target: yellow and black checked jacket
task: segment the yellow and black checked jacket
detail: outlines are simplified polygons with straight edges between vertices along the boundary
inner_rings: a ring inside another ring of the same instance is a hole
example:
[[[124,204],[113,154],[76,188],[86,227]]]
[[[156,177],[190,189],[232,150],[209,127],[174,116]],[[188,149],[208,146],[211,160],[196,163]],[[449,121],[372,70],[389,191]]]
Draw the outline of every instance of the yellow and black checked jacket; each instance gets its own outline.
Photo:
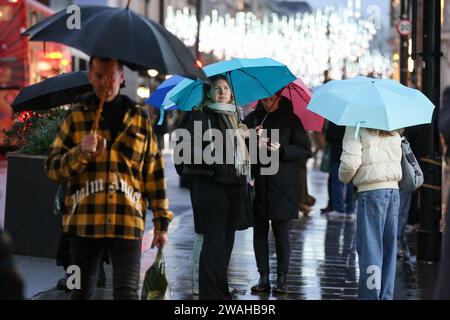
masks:
[[[144,230],[145,214],[148,207],[152,210],[155,230],[166,231],[173,214],[168,209],[163,159],[156,142],[148,117],[142,107],[136,105],[128,98],[124,96],[127,109],[120,131],[114,141],[111,141],[110,131],[102,129],[101,122],[98,134],[107,139],[108,149],[101,156],[91,159],[81,153],[80,144],[83,136],[90,133],[95,117],[95,98],[85,98],[82,102],[74,104],[62,122],[56,138],[51,147],[45,167],[50,180],[67,181],[67,194],[64,200],[68,210],[63,216],[64,232],[84,237],[136,239],[141,238]]]

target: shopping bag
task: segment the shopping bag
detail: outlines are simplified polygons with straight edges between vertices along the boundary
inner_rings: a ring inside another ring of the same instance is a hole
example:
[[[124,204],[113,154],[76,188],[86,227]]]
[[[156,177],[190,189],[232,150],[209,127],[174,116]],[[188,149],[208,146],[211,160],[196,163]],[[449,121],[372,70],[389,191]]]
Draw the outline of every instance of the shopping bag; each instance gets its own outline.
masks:
[[[402,158],[401,162],[402,170],[402,179],[399,183],[399,188],[402,190],[411,192],[416,190],[421,187],[424,182],[424,176],[419,164],[416,158],[406,137],[402,137],[402,141],[401,145],[402,151]]]
[[[142,291],[141,300],[169,300],[172,296],[171,291],[166,275],[164,256],[162,250],[162,248],[158,248],[158,252],[155,260],[152,266],[146,271],[143,284]]]

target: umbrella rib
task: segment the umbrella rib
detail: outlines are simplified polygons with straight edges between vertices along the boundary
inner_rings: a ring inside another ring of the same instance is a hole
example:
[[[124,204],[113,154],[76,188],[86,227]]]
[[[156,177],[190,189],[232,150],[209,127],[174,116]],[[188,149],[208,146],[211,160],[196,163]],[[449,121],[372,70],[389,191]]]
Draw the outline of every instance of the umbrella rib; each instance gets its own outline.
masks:
[[[162,33],[158,28],[158,27],[153,25],[152,22],[146,19],[142,19],[142,21],[150,27],[151,30],[152,28],[153,33],[156,34],[155,30],[156,30],[162,34]],[[173,50],[175,50],[166,38],[161,39],[164,40],[166,45]],[[175,59],[177,60],[178,64],[182,66],[182,64],[180,64],[180,59],[177,54],[176,56],[175,54]],[[159,53],[162,55],[164,53],[162,53],[160,48],[157,49],[159,49]],[[164,62],[164,67],[167,68],[167,64],[165,63]],[[155,35],[155,39],[157,38]],[[184,69],[184,67],[182,68]],[[184,71],[186,70],[182,70]]]
[[[189,92],[186,96],[185,101],[184,99],[183,104],[180,105],[183,106],[184,106],[190,96],[192,92],[199,84],[199,83],[196,83],[195,82],[189,90]],[[201,83],[200,81],[200,85]],[[198,105],[197,107],[199,107]],[[176,102],[175,103],[176,105]]]
[[[179,38],[178,38],[172,33],[163,26],[161,25],[153,25],[151,21],[146,19],[142,19],[144,22],[152,28],[152,30],[156,30],[162,34],[166,33],[165,37],[162,39],[168,47],[172,49],[175,52],[182,47],[176,48],[173,44],[177,43],[177,39],[180,42],[177,44],[183,44]],[[175,53],[174,57],[178,63],[178,64],[182,69],[184,74],[190,76],[191,76],[189,69],[188,71],[183,61],[183,60],[180,55],[176,54]],[[174,42],[168,41],[168,38],[173,38],[171,39],[175,41]],[[196,78],[200,78],[198,74]],[[163,54],[162,50],[161,52],[160,50],[161,55]],[[191,53],[189,52],[191,51],[187,50],[185,51]],[[167,64],[165,64],[166,69],[167,68]],[[200,73],[202,73],[202,70],[200,70]]]
[[[262,86],[269,96],[273,95],[272,94],[256,77],[250,74],[242,69],[239,69],[235,70],[243,73],[247,75],[255,80]]]
[[[305,102],[307,102],[304,98],[301,91],[300,92],[301,88],[297,87],[299,86],[293,85],[288,84],[288,85],[290,89],[293,88],[300,96]]]
[[[390,122],[389,119],[387,112],[387,108],[385,106],[384,111],[385,115],[388,126],[389,129],[391,128]],[[385,102],[383,98],[383,96],[379,91],[377,86],[375,91],[380,98],[383,103],[385,104]],[[391,130],[387,130],[387,131],[391,131]]]
[[[239,112],[237,104],[237,96],[236,96],[232,81],[231,71],[228,71],[227,74],[229,79],[232,92],[234,99],[236,110],[237,114],[239,114]],[[238,115],[237,117],[239,122],[241,121],[240,117]]]

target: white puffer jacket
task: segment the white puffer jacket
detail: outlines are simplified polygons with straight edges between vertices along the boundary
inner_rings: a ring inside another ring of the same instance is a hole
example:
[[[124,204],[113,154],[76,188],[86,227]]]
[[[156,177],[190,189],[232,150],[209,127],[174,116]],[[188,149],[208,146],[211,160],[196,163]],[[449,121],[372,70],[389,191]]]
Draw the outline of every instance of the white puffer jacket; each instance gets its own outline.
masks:
[[[368,130],[364,128],[360,129],[357,139],[355,139],[355,132],[356,128],[347,126],[343,141],[343,151],[340,159],[339,178],[343,183],[350,183],[353,179],[353,184],[358,188],[358,192],[389,188],[398,189],[398,183],[402,177],[401,161],[402,155],[400,134],[396,134],[391,136],[380,136],[377,131]]]

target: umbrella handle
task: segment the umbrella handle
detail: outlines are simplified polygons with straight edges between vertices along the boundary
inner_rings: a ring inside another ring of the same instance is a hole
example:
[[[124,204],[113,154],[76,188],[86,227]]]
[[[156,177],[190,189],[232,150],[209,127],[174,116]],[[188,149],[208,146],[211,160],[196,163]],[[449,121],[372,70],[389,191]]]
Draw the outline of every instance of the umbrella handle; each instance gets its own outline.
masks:
[[[98,106],[96,112],[95,119],[91,130],[91,134],[95,135],[97,132],[99,124],[100,118],[103,108],[105,102],[108,89],[111,85],[113,81],[113,75],[114,69],[116,62],[115,60],[111,60],[108,64],[108,81],[107,85],[104,89]],[[106,148],[106,141],[104,138],[97,144],[97,148],[96,152],[92,153],[93,156],[96,157],[100,156],[104,151]]]
[[[367,121],[359,121],[357,124],[355,133],[354,137],[356,141],[357,140],[359,133],[362,122],[363,123]]]
[[[92,129],[91,130],[91,134],[96,134],[98,129],[100,118],[106,98],[107,93],[108,89],[111,85],[113,80],[113,75],[115,63],[115,60],[111,60],[108,64],[108,81],[107,85],[104,89],[98,106],[96,112],[96,114]]]

